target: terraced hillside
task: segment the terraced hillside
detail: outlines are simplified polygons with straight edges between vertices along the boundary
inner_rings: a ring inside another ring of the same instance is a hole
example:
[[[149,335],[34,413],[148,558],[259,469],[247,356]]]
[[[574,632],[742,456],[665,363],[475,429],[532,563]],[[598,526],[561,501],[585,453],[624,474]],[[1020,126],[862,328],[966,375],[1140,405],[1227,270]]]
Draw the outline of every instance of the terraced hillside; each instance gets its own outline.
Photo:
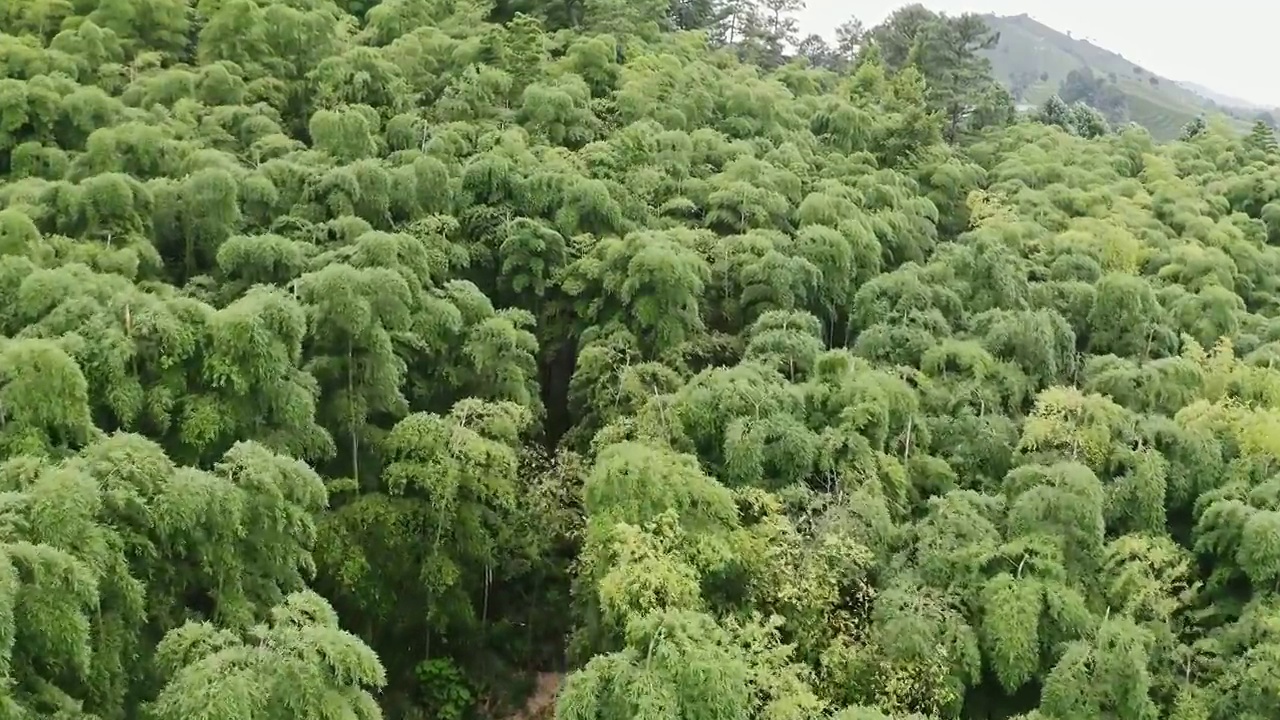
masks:
[[[1226,115],[1235,126],[1246,128],[1256,111],[1223,107],[1177,82],[1154,74],[1122,56],[1085,40],[1070,37],[1025,15],[1001,17],[992,15],[985,18],[988,24],[1000,33],[1000,43],[988,53],[995,77],[1011,89],[1020,103],[1039,104],[1053,94],[1072,70],[1088,68],[1097,77],[1118,88],[1125,96],[1129,119],[1147,127],[1157,139],[1174,138],[1184,124],[1202,113]]]

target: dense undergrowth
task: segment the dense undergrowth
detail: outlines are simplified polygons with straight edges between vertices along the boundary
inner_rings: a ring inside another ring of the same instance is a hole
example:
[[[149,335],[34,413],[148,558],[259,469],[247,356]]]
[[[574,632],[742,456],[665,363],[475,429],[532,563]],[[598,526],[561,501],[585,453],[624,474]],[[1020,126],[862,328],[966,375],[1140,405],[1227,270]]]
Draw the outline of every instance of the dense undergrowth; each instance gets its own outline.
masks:
[[[985,41],[971,19],[904,13],[868,35],[788,61],[777,52],[790,26],[745,7],[611,1],[484,6],[461,0],[389,0],[370,8],[301,0],[1,0],[0,25],[0,717],[189,720],[431,717],[449,720],[510,710],[534,672],[567,672],[555,711],[563,720],[767,720],[933,718],[1262,720],[1280,704],[1280,160],[1271,135],[1192,125],[1181,142],[1159,145],[1137,127],[1111,133],[1093,112],[1057,106],[1018,122],[972,52]]]

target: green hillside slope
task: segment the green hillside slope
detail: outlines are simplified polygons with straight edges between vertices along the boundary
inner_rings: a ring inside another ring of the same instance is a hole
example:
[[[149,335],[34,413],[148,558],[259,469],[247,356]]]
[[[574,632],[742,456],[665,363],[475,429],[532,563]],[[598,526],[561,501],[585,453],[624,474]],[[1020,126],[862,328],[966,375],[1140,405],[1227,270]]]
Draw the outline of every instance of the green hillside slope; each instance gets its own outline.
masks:
[[[1173,138],[1184,124],[1200,114],[1223,114],[1242,129],[1248,125],[1252,113],[1243,109],[1222,108],[1206,98],[1172,80],[1156,75],[1118,54],[1097,46],[1086,40],[1072,38],[1025,15],[1001,17],[992,15],[984,18],[992,29],[1000,33],[1000,43],[988,53],[995,77],[1008,86],[1020,103],[1039,104],[1055,93],[1072,70],[1085,69],[1119,89],[1125,96],[1129,119],[1146,127],[1159,139]]]

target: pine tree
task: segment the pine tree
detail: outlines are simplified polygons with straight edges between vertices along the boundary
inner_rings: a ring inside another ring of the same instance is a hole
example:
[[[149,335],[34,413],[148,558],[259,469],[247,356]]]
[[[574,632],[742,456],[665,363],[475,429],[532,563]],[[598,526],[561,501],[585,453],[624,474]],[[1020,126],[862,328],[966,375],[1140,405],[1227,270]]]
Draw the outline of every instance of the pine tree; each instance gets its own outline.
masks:
[[[1275,134],[1275,130],[1260,120],[1255,122],[1249,134],[1244,141],[1247,146],[1257,151],[1270,155],[1277,151],[1277,140]]]

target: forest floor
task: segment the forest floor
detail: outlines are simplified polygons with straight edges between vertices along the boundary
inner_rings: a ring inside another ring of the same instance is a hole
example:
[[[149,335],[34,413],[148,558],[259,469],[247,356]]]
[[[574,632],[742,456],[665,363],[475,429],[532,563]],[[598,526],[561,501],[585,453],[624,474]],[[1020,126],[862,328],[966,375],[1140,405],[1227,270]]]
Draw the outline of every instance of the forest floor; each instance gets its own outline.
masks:
[[[508,716],[505,720],[550,720],[554,715],[555,699],[564,677],[563,673],[546,672],[538,674],[534,690],[530,695],[523,708],[512,715]]]

